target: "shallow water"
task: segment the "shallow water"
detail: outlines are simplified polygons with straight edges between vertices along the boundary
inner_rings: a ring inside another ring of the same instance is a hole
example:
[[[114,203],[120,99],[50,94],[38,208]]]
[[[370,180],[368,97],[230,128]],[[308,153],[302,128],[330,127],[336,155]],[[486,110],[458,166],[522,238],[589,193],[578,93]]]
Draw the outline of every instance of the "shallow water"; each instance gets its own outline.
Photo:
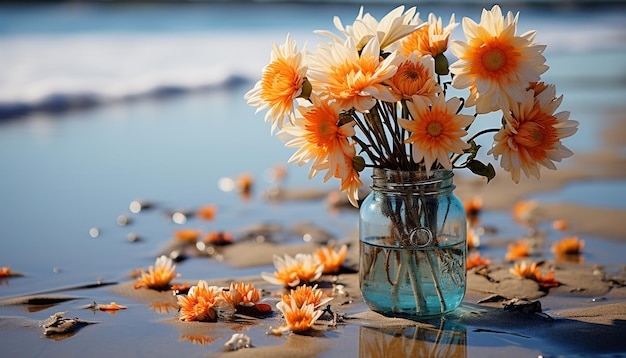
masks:
[[[355,210],[329,211],[323,199],[270,205],[259,196],[272,185],[266,179],[273,166],[286,163],[292,152],[270,135],[269,127],[242,98],[268,57],[271,40],[282,41],[287,30],[308,39],[313,28],[330,28],[332,16],[338,11],[353,16],[353,7],[321,7],[302,23],[298,7],[286,7],[272,15],[281,20],[266,28],[271,19],[250,14],[233,22],[213,22],[189,9],[180,10],[187,22],[171,20],[166,7],[103,10],[78,6],[0,11],[12,21],[0,21],[0,46],[40,44],[29,51],[3,52],[15,56],[0,71],[0,104],[5,105],[13,95],[25,101],[37,97],[83,95],[82,88],[100,89],[125,76],[142,84],[143,77],[125,73],[119,53],[129,45],[116,44],[117,36],[129,35],[131,44],[145,43],[144,51],[137,54],[142,60],[164,53],[154,49],[183,37],[187,46],[197,46],[197,41],[223,45],[216,35],[227,33],[227,40],[241,40],[240,26],[248,21],[259,33],[231,49],[235,70],[228,68],[224,77],[214,75],[224,69],[222,62],[210,62],[212,52],[203,47],[195,61],[186,56],[146,65],[147,86],[141,96],[133,96],[134,90],[109,87],[116,100],[77,110],[53,112],[30,111],[23,117],[0,121],[0,263],[26,275],[0,283],[0,298],[95,283],[128,281],[128,272],[153,264],[156,254],[178,228],[236,232],[259,221],[287,225],[308,220],[342,238],[352,234],[358,225]],[[543,11],[523,9],[521,17],[527,28],[537,27],[549,46],[547,78],[558,83],[558,91],[566,95],[561,108],[572,111],[572,118],[581,121],[580,132],[565,144],[576,152],[591,152],[602,146],[601,134],[610,127],[614,110],[623,110],[626,47],[623,29],[612,25],[625,17],[619,12],[560,10]],[[161,322],[165,316],[129,299],[122,299],[104,288],[62,292],[87,298],[28,313],[24,306],[2,306],[0,315],[42,320],[57,311],[83,312],[77,308],[92,301],[120,301],[132,308],[115,316],[105,312],[93,312],[93,319],[102,323],[89,327],[89,334],[77,333],[83,338],[41,345],[41,338],[24,329],[14,334],[21,341],[19,347],[3,345],[3,353],[29,356],[65,354],[69,351],[92,352],[96,345],[101,356],[108,355],[100,337],[114,337],[131,352],[147,355],[165,351],[180,354],[203,354],[204,347],[186,342],[171,324],[151,324],[140,348],[133,345],[131,332],[146,330],[146,322]],[[110,52],[98,66],[110,60],[113,66],[100,68],[107,75],[93,80],[72,71],[81,58],[65,59],[60,55],[51,62],[72,86],[37,76],[47,69],[35,61],[42,50],[69,45],[70,54],[80,54],[93,39],[112,46]],[[578,204],[624,209],[624,180],[570,183],[561,190],[530,196],[540,201],[571,201]],[[190,259],[179,264],[178,270],[187,280],[252,276],[272,267],[234,268],[218,260]],[[505,212],[484,212],[483,224],[499,228],[497,237],[484,236],[481,252],[494,259],[503,257],[506,247],[501,238],[512,240],[525,234]],[[489,347],[516,347],[520,353],[534,353],[535,338],[467,331],[467,356],[475,356]],[[624,245],[595,237],[584,237],[586,263],[623,264]],[[219,190],[218,181],[224,177],[234,177],[250,172],[255,179],[252,201],[244,201],[236,193]],[[337,183],[306,179],[308,168],[292,165],[284,186],[334,190]],[[214,222],[191,218],[183,224],[174,223],[166,213],[177,210],[193,210],[208,204],[218,205],[218,213]],[[358,327],[349,325],[335,334],[344,336],[345,346],[336,346],[333,352],[358,352]],[[153,202],[152,209],[133,214],[128,205],[135,199]],[[192,70],[173,73],[195,81],[169,83],[172,68]],[[123,19],[148,10],[147,20],[131,24]],[[278,338],[261,336],[259,345],[282,344]],[[131,223],[122,227],[116,222],[119,215],[129,216]],[[204,77],[195,72],[205,63],[210,64]],[[129,233],[141,238],[140,242],[129,242]],[[243,74],[239,82],[222,81]],[[89,235],[91,228],[99,229],[96,238]],[[242,53],[260,53],[253,58],[243,57]],[[124,324],[106,324],[122,317]],[[302,242],[301,238],[291,237],[289,242]],[[175,87],[171,92],[153,89]],[[117,24],[125,24],[118,33]]]

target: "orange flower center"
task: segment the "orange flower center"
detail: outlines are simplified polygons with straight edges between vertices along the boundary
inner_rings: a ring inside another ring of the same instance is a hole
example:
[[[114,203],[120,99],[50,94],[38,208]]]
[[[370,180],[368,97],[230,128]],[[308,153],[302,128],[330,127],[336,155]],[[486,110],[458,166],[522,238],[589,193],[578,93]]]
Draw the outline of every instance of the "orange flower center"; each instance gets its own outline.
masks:
[[[476,52],[471,55],[471,59],[474,65],[472,71],[473,73],[477,73],[479,77],[499,78],[515,71],[518,63],[518,59],[521,55],[513,46],[502,43],[498,38],[494,38],[479,47]]]
[[[274,103],[287,98],[291,99],[291,94],[296,93],[299,89],[301,84],[301,80],[292,66],[283,59],[278,59],[268,65],[262,77],[262,98],[268,102]]]
[[[549,149],[553,147],[558,140],[557,129],[551,124],[556,123],[556,119],[553,116],[542,113],[538,113],[532,120],[524,122],[519,126],[517,134],[514,137],[515,142],[524,147],[525,149],[534,160],[540,160],[545,158]]]
[[[436,122],[435,121],[431,122],[427,125],[426,130],[429,136],[433,137],[437,137],[441,135],[443,131],[443,126],[440,122]]]

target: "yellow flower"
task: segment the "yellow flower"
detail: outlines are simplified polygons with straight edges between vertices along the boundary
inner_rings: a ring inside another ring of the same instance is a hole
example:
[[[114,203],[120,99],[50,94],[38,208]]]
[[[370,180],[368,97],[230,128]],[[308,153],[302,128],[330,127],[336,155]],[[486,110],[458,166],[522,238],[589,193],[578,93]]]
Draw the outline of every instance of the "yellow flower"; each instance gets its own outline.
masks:
[[[298,306],[294,298],[291,298],[290,303],[283,306],[283,312],[285,320],[290,331],[297,333],[306,331],[312,328],[317,319],[322,315],[323,311],[314,309],[314,304],[305,304],[301,306]]]
[[[368,13],[363,14],[364,7],[361,7],[358,15],[353,24],[344,27],[340,19],[336,15],[334,18],[335,27],[347,38],[353,38],[357,46],[358,50],[362,49],[372,38],[376,37],[382,50],[386,49],[391,45],[418,29],[421,22],[415,21],[416,16],[416,7],[411,7],[405,12],[405,6],[398,6],[383,17],[380,22]],[[337,42],[344,42],[344,39],[326,30],[316,30],[315,33],[328,37]]]
[[[316,250],[314,254],[324,265],[324,274],[337,273],[339,270],[345,259],[347,251],[347,245],[343,245],[337,250],[331,246],[323,246]]]
[[[468,133],[463,129],[473,122],[473,116],[456,114],[461,102],[456,96],[446,102],[443,96],[437,97],[431,106],[419,96],[414,96],[412,101],[406,103],[413,120],[398,119],[398,125],[412,133],[404,142],[412,144],[412,151],[413,159],[417,164],[423,160],[428,175],[433,164],[437,162],[447,169],[452,169],[449,153],[462,154],[463,150],[469,148],[469,144],[460,139]]]
[[[442,54],[447,50],[449,38],[451,34],[458,25],[455,21],[455,15],[452,14],[448,25],[443,27],[441,17],[436,17],[434,13],[430,13],[426,24],[406,37],[401,42],[401,52],[404,56],[408,56],[412,53],[416,52],[421,55],[430,55],[434,58],[438,55]]]
[[[302,165],[312,160],[311,168],[309,172],[310,177],[315,176],[319,169],[323,167],[335,169],[344,173],[348,170],[345,166],[344,153],[349,153],[353,151],[348,138],[355,135],[354,122],[340,123],[340,110],[335,104],[322,101],[312,95],[312,104],[303,104],[297,108],[302,117],[296,117],[292,125],[285,126],[278,136],[284,139],[292,138],[285,145],[291,148],[300,148],[290,157],[289,162]],[[328,175],[335,175],[335,170]]]
[[[135,289],[143,287],[159,290],[169,289],[169,282],[180,275],[175,273],[176,265],[173,265],[173,261],[169,258],[163,255],[156,259],[154,266],[150,266],[147,272],[142,270],[141,275],[137,280],[137,282],[134,286]]]
[[[285,253],[284,258],[274,254],[273,260],[276,270],[273,275],[265,272],[262,273],[262,278],[271,283],[288,287],[294,287],[306,283],[311,283],[317,281],[322,275],[324,268],[323,264],[316,258],[312,255],[308,254],[297,254],[294,258]]]
[[[416,95],[421,97],[428,102],[431,103],[437,95],[442,92],[441,88],[436,81],[434,77],[435,73],[435,60],[429,55],[418,58],[415,53],[411,53],[404,62],[400,63],[397,71],[393,77],[388,81],[397,100],[406,99],[411,99],[412,96]]]
[[[496,160],[500,158],[500,164],[503,169],[510,172],[513,180],[518,184],[522,170],[527,177],[540,178],[540,165],[552,170],[556,169],[555,163],[574,154],[569,149],[562,145],[561,140],[574,134],[577,130],[578,122],[569,119],[569,112],[561,112],[554,114],[561,102],[563,97],[555,98],[556,88],[552,85],[541,90],[535,97],[533,89],[526,92],[523,100],[518,103],[511,103],[510,110],[503,111],[505,123],[494,137],[494,145],[486,154],[493,154]]]
[[[458,89],[470,88],[470,94],[466,103],[467,107],[476,105],[476,113],[487,113],[508,106],[509,99],[519,102],[524,101],[524,94],[529,82],[539,81],[540,77],[548,68],[545,64],[545,58],[542,54],[546,46],[532,43],[537,32],[530,31],[520,36],[516,36],[516,32],[518,16],[514,17],[510,11],[505,19],[499,6],[495,5],[490,11],[483,10],[479,25],[469,18],[464,18],[462,23],[467,42],[457,41],[452,41],[450,45],[451,51],[459,60],[450,66],[450,70],[455,76],[452,81],[452,86]]]
[[[192,286],[187,295],[176,295],[180,308],[179,315],[179,319],[183,321],[215,321],[217,317],[217,312],[216,307],[223,299],[220,294],[221,290],[215,286],[208,286],[207,281],[199,280],[197,286]]]
[[[294,105],[294,100],[302,94],[307,68],[303,63],[303,57],[302,53],[297,51],[297,43],[291,40],[288,34],[285,43],[280,47],[274,43],[271,58],[271,62],[264,68],[261,80],[257,82],[253,89],[246,93],[244,97],[249,104],[257,107],[256,113],[262,110],[270,108],[265,117],[265,121],[271,121],[272,125],[272,133],[276,127],[282,128],[285,118],[292,116]]]
[[[379,40],[374,36],[360,52],[352,38],[348,39],[345,43],[335,42],[328,44],[320,44],[315,54],[307,58],[309,62],[309,70],[308,77],[315,91],[319,91],[323,100],[335,101],[342,110],[354,109],[359,112],[366,112],[374,106],[377,99],[393,103],[394,99],[388,87],[384,82],[394,75],[396,70],[397,54],[393,53],[381,61]]]

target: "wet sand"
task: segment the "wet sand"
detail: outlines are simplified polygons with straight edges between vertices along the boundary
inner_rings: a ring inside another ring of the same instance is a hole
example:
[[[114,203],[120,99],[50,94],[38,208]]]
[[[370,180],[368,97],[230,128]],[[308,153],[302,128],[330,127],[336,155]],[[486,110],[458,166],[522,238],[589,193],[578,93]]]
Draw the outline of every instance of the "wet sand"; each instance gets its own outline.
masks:
[[[130,278],[109,285],[95,284],[59,290],[41,285],[46,292],[24,296],[0,298],[0,339],[4,356],[85,356],[136,355],[171,356],[175,355],[245,357],[314,357],[402,355],[469,356],[603,356],[626,355],[626,342],[623,338],[626,327],[626,267],[622,265],[604,265],[600,262],[572,263],[557,261],[550,255],[532,257],[544,272],[552,269],[559,286],[546,289],[531,280],[518,278],[509,272],[513,263],[494,262],[487,273],[475,269],[469,270],[466,296],[460,308],[442,317],[417,321],[404,318],[386,317],[368,310],[359,293],[358,274],[346,272],[335,276],[323,276],[319,286],[334,297],[330,309],[337,314],[334,323],[328,313],[323,316],[313,330],[305,334],[267,335],[269,329],[283,324],[277,311],[265,318],[239,316],[228,322],[181,322],[177,317],[177,304],[172,292],[133,288],[134,280]],[[487,185],[479,180],[459,177],[457,193],[463,200],[481,195],[485,211],[496,210],[510,211],[513,204],[530,194],[552,191],[574,181],[609,179],[626,180],[626,159],[616,154],[624,148],[624,136],[612,131],[605,136],[607,146],[602,151],[574,156],[557,171],[542,171],[542,181],[525,180],[521,185],[513,185],[505,172]],[[567,234],[598,237],[626,244],[626,210],[615,209],[560,202],[539,205],[536,215],[543,224],[561,218],[570,223]],[[274,254],[310,253],[319,245],[315,242],[285,245],[268,242],[247,241],[219,248],[219,266],[266,270]],[[267,302],[273,306],[284,289],[263,281],[259,275],[210,279],[209,284],[225,286],[234,281],[251,283],[265,292]],[[85,323],[69,334],[51,337],[43,335],[42,322],[57,312]],[[231,352],[225,351],[224,344],[235,333],[244,333],[251,338],[253,347]],[[352,234],[337,240],[350,246],[345,268],[356,269],[358,262],[357,236]],[[95,300],[99,303],[120,302],[129,308],[112,314],[85,308]],[[505,310],[503,306],[513,298],[541,304],[515,310]],[[187,277],[183,275],[174,282],[193,284],[205,277]],[[617,130],[624,132],[626,120],[617,116]],[[148,250],[172,251],[172,245]],[[182,272],[186,262],[178,264]]]

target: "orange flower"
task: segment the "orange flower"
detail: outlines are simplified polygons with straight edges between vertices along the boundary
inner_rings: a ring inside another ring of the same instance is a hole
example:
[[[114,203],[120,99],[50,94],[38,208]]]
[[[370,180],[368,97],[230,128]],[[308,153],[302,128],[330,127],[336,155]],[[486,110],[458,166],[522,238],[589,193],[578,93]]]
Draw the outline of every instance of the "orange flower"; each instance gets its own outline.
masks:
[[[236,181],[238,189],[240,194],[244,199],[248,199],[250,198],[252,194],[252,190],[254,182],[254,177],[249,173],[243,173],[238,177]]]
[[[543,288],[555,287],[561,285],[558,281],[554,279],[554,271],[550,271],[545,277],[540,273],[539,268],[535,262],[529,264],[524,261],[519,263],[515,263],[514,267],[510,269],[510,272],[515,275],[522,278],[534,280]]]
[[[476,252],[476,253],[472,255],[467,258],[467,265],[466,269],[469,270],[475,267],[484,266],[488,266],[492,263],[490,261],[483,258],[481,256],[479,252]]]
[[[322,290],[317,288],[317,285],[313,286],[303,285],[291,290],[289,294],[285,295],[282,295],[282,300],[277,304],[277,308],[281,311],[284,311],[286,305],[290,305],[292,298],[295,302],[297,307],[303,307],[304,305],[313,304],[314,308],[316,309],[322,306],[332,300],[331,296],[326,298]]]
[[[179,315],[179,319],[183,321],[215,321],[217,317],[217,312],[216,307],[223,299],[221,295],[221,290],[215,286],[210,286],[204,281],[200,280],[197,286],[192,286],[187,295],[176,295],[180,308]]]
[[[556,90],[554,85],[551,85],[535,96],[533,89],[525,92],[520,100],[513,102],[508,106],[508,110],[503,110],[504,125],[494,137],[494,144],[487,154],[493,154],[496,161],[501,157],[500,164],[503,169],[510,172],[514,182],[519,182],[522,171],[528,177],[534,177],[540,180],[540,166],[553,170],[557,169],[555,163],[574,154],[574,153],[563,145],[561,139],[571,136],[577,132],[578,122],[569,119],[569,112],[554,113],[562,101],[563,95],[556,99]]]
[[[450,66],[450,70],[455,76],[452,81],[452,86],[458,89],[470,88],[470,95],[467,100],[466,107],[475,106],[477,113],[486,113],[508,107],[510,99],[521,102],[529,82],[538,81],[540,77],[548,68],[545,64],[545,58],[542,54],[546,46],[533,43],[536,32],[531,30],[520,36],[516,36],[517,26],[517,18],[510,12],[504,17],[499,6],[495,5],[491,10],[483,10],[480,23],[475,23],[471,18],[464,18],[462,25],[468,43],[456,40],[451,42],[450,48],[452,52],[459,60]]]
[[[449,38],[452,32],[458,25],[455,21],[455,15],[452,14],[448,25],[444,28],[442,24],[442,17],[437,18],[434,13],[430,13],[426,24],[406,37],[402,40],[402,52],[406,57],[411,53],[416,52],[422,55],[431,55],[433,58],[440,54],[442,54],[447,50]]]
[[[345,259],[347,251],[347,245],[342,245],[337,252],[332,246],[324,246],[319,248],[314,254],[324,266],[323,274],[337,273],[339,270]]]
[[[430,55],[418,58],[416,54],[412,52],[405,61],[399,64],[398,69],[394,76],[388,81],[392,88],[394,96],[399,100],[404,99],[410,99],[415,95],[422,97],[426,101],[431,104],[434,99],[442,90],[435,80],[435,61]]]
[[[567,237],[563,238],[558,242],[553,245],[552,250],[556,255],[576,255],[580,253],[585,244],[584,240],[579,240],[577,236],[573,236],[571,237]]]
[[[183,230],[178,230],[174,232],[174,237],[178,240],[195,242],[200,237],[201,233],[199,230],[189,229],[181,229]]]
[[[214,205],[207,205],[198,209],[196,213],[197,217],[204,220],[210,221],[214,219],[217,212],[217,207]]]
[[[168,289],[169,284],[172,279],[180,275],[175,273],[176,265],[173,265],[173,261],[169,258],[163,255],[157,258],[154,266],[150,266],[148,272],[142,270],[141,275],[137,280],[138,282],[133,286],[136,289],[143,287],[159,290],[163,290]]]
[[[272,332],[281,332],[287,330],[287,329],[295,333],[303,332],[311,329],[316,321],[324,312],[320,310],[315,310],[314,304],[305,304],[299,307],[292,296],[289,303],[282,306],[282,312],[287,323],[286,327],[282,327],[277,330],[273,330]]]
[[[530,249],[528,242],[525,240],[520,240],[516,242],[508,245],[508,249],[505,258],[508,261],[514,261],[518,259],[528,257]]]
[[[568,229],[569,225],[569,223],[565,220],[562,219],[558,220],[554,220],[552,223],[552,228],[558,231],[564,231]]]
[[[261,80],[256,83],[253,89],[246,93],[244,97],[249,104],[257,107],[257,113],[262,110],[270,108],[265,117],[265,121],[271,121],[272,125],[272,133],[277,126],[280,129],[283,125],[286,118],[293,116],[294,100],[303,94],[303,87],[305,84],[307,72],[307,68],[303,63],[303,53],[297,51],[297,43],[291,40],[288,34],[285,43],[280,47],[274,43],[271,58],[271,62],[264,68]]]
[[[274,264],[277,270],[273,275],[264,272],[261,274],[262,278],[271,283],[290,287],[294,287],[304,283],[311,283],[317,281],[323,273],[324,267],[320,260],[309,254],[298,254],[294,257],[285,254],[283,259],[279,255],[274,255]]]
[[[114,311],[111,313],[115,313],[115,311],[119,310],[128,309],[126,308],[128,307],[119,305],[115,302],[111,302],[110,304],[102,304],[98,305],[98,309],[102,311]]]
[[[527,201],[521,201],[516,203],[513,207],[512,211],[512,215],[514,220],[521,225],[526,226],[534,226],[536,219],[536,211],[538,207],[538,203],[532,199]]]
[[[244,282],[234,283],[233,281],[227,291],[222,291],[222,296],[226,302],[234,309],[236,310],[240,307],[252,307],[261,312],[266,312],[271,311],[271,306],[264,303],[260,303],[261,297],[260,291],[251,284],[245,284]]]
[[[9,277],[13,276],[14,274],[10,269],[10,267],[1,267],[0,270],[0,278]]]
[[[218,231],[213,231],[215,232],[210,232],[204,237],[203,241],[205,244],[209,244],[218,246],[222,246],[232,244],[234,241],[234,237],[230,233]]]
[[[467,133],[464,128],[471,124],[474,117],[457,113],[460,103],[460,98],[454,97],[446,101],[443,96],[436,97],[432,104],[428,103],[418,96],[413,96],[412,101],[407,101],[406,105],[413,120],[398,119],[398,125],[412,133],[404,142],[412,145],[412,153],[414,162],[419,163],[423,160],[428,175],[435,161],[451,171],[452,167],[450,159],[450,153],[460,154],[471,146],[462,139]]]

